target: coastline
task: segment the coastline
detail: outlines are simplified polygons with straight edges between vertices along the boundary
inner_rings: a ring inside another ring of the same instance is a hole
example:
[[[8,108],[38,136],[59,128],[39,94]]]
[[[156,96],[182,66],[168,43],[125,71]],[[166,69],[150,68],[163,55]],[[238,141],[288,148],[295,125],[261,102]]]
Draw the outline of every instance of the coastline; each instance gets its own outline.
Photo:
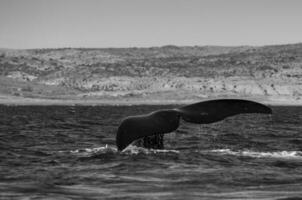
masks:
[[[269,105],[283,105],[302,106],[302,55],[296,52],[302,52],[302,43],[290,45],[266,46],[257,48],[251,47],[222,47],[200,46],[184,47],[168,46],[152,48],[107,48],[85,49],[86,48],[18,50],[13,51],[3,50],[0,59],[1,74],[0,79],[0,104],[9,105],[145,105],[188,104],[213,99],[230,98],[251,100]]]
[[[123,106],[146,105],[179,105],[197,103],[195,102],[226,98],[227,99],[244,99],[258,102],[264,104],[274,106],[302,106],[302,99],[296,100],[297,99],[274,98],[264,98],[242,97],[224,97],[204,98],[180,99],[182,100],[172,99],[150,99],[136,98],[130,99],[132,98],[122,99],[121,98],[115,99],[77,99],[60,99],[32,98],[20,97],[0,96],[0,105],[17,106],[35,105],[46,106],[56,105],[59,106],[73,106],[77,105],[84,106]]]

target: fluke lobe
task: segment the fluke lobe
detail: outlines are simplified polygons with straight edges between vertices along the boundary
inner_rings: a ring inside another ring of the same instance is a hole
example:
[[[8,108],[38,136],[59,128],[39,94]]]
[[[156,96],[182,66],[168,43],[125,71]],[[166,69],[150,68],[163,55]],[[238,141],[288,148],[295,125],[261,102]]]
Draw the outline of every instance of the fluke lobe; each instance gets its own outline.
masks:
[[[245,113],[257,113],[272,114],[271,108],[259,103],[247,100],[233,99],[219,99],[215,100],[212,100],[200,102],[178,108],[172,109],[159,110],[145,115],[131,116],[128,117],[123,120],[118,128],[116,139],[116,144],[119,151],[121,151],[134,141],[146,137],[161,134],[169,133],[175,130],[179,127],[180,118],[187,122],[198,124],[207,124],[223,120],[227,117]]]

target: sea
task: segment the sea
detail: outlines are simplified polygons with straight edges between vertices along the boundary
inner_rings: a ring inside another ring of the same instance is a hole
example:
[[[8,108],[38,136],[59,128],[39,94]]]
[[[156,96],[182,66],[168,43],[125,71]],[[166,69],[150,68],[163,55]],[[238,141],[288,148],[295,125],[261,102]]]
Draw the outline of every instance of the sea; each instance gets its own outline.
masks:
[[[117,128],[124,117],[132,115],[143,114],[160,109],[179,107],[175,105],[106,106],[10,106],[0,105],[0,200],[15,199],[29,200],[44,199],[51,200],[86,199],[90,200],[101,199],[150,199],[154,200],[183,199],[263,199],[293,200],[302,199],[302,107],[286,106],[272,107],[273,115],[255,114],[246,114],[230,117],[217,123],[200,125],[187,123],[182,121],[178,130],[165,135],[164,142],[165,148],[161,150],[147,149],[131,145],[121,152],[117,151],[115,140]]]

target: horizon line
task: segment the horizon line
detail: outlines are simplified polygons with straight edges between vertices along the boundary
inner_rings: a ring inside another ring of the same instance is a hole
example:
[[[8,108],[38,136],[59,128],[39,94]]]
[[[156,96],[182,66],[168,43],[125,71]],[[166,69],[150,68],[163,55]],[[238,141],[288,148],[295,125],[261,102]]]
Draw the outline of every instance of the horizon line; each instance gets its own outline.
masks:
[[[116,46],[98,47],[75,47],[77,46],[71,47],[46,47],[22,48],[12,48],[0,47],[0,50],[28,50],[47,49],[137,49],[144,49],[155,48],[174,47],[231,47],[256,47],[277,46],[295,45],[302,44],[302,40],[301,42],[287,43],[280,43],[257,45],[247,45],[249,44],[243,45],[208,45],[210,44],[202,45],[178,45],[170,44],[154,46],[119,46],[121,47]]]

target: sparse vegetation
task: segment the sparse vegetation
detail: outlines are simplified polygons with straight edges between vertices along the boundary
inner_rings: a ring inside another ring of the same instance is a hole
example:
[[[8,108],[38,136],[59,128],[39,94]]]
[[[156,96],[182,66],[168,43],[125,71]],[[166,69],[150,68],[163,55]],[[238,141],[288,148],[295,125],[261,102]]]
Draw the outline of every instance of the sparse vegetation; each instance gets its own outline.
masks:
[[[291,45],[284,45],[257,47],[218,47],[214,46],[198,47],[179,47],[170,45],[162,47],[142,48],[127,48],[87,49],[73,49],[69,48],[61,49],[10,50],[0,50],[0,74],[3,78],[8,77],[6,81],[10,80],[21,84],[30,83],[29,87],[22,92],[30,93],[39,97],[44,95],[48,96],[68,94],[82,94],[82,96],[91,97],[88,93],[96,95],[115,95],[119,94],[130,97],[137,91],[144,95],[164,91],[180,91],[189,92],[193,95],[197,94],[209,96],[222,94],[237,95],[262,95],[267,96],[285,94],[291,94],[295,96],[301,93],[302,78],[302,44],[295,44]],[[45,91],[36,88],[45,87]],[[3,89],[2,93],[7,90]]]

